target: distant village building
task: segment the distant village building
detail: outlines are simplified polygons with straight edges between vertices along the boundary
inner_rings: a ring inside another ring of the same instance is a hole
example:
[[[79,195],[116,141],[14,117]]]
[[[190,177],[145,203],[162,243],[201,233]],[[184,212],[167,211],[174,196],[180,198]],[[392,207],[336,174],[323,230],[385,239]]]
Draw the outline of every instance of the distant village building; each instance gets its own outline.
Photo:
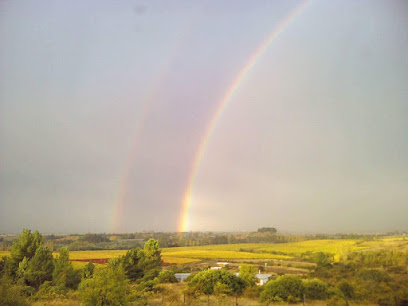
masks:
[[[229,263],[227,262],[217,262],[217,265],[221,267],[225,267],[229,265]]]
[[[192,274],[190,273],[175,273],[175,276],[178,281],[181,282],[185,281],[186,278]]]

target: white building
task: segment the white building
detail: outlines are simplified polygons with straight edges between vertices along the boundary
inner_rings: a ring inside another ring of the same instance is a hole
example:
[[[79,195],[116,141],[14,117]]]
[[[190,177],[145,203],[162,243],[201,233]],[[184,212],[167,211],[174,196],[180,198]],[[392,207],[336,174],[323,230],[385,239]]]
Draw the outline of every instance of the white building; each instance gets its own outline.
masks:
[[[257,285],[261,286],[265,284],[269,279],[272,275],[273,274],[265,274],[257,273],[259,274],[255,274],[255,276],[257,280]],[[239,273],[234,274],[237,276],[239,276]]]
[[[179,282],[185,281],[186,278],[192,274],[190,273],[175,273],[175,276]]]
[[[257,285],[261,286],[265,284],[269,279],[272,275],[270,274],[255,274],[255,276],[257,279]]]

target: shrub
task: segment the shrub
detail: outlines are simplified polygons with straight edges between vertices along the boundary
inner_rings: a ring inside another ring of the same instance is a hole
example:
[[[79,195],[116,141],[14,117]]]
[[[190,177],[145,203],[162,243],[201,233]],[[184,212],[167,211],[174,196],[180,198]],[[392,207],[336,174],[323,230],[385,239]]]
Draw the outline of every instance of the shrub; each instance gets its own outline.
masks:
[[[35,295],[36,300],[37,299],[53,299],[61,297],[65,297],[66,292],[65,288],[61,287],[54,286],[51,281],[45,281],[39,288],[39,289]]]
[[[319,300],[324,300],[328,298],[329,296],[328,284],[318,279],[310,279],[312,280],[307,280],[303,281],[304,287],[304,292],[307,298]]]
[[[189,281],[188,285],[201,293],[209,295],[214,293],[214,289],[217,283],[223,284],[227,286],[229,292],[237,294],[241,294],[246,285],[245,281],[230,272],[223,270],[205,270],[194,275]]]
[[[159,276],[159,270],[155,269],[147,271],[142,279],[142,281],[146,281],[153,280],[157,277]]]
[[[79,294],[82,302],[87,305],[127,305],[128,301],[127,297],[129,293],[130,289],[126,276],[122,268],[113,268],[115,267],[109,267],[95,271],[94,277],[87,279],[83,279],[79,286]]]
[[[338,288],[346,300],[349,298],[353,298],[354,296],[354,287],[346,281],[344,279],[338,286]]]
[[[331,255],[323,252],[318,252],[313,256],[313,260],[318,266],[322,267],[326,267],[331,265],[330,261]]]
[[[17,306],[28,305],[28,303],[24,296],[21,286],[17,286],[12,284],[12,282],[8,277],[4,276],[0,279],[0,305],[5,306]]]
[[[175,274],[174,272],[169,270],[165,270],[165,271],[160,272],[158,276],[157,277],[157,281],[160,283],[174,283],[178,282],[177,277],[176,279]]]
[[[262,289],[262,287],[258,286],[253,286],[245,288],[244,293],[243,291],[243,296],[252,299],[258,299],[260,296]]]
[[[88,262],[88,263],[82,271],[82,278],[91,278],[93,276],[95,267],[93,263],[92,262]]]
[[[363,269],[360,273],[361,280],[362,279],[366,281],[373,281],[377,283],[382,281],[387,282],[391,280],[390,276],[385,272],[377,269]]]
[[[284,275],[277,278],[277,279],[269,281],[263,286],[263,290],[261,294],[261,301],[270,300],[279,300],[288,301],[292,302],[301,300],[303,291],[304,291],[304,287],[301,279],[297,276],[288,275]]]
[[[137,290],[139,291],[148,292],[152,292],[156,290],[156,285],[157,285],[156,281],[152,280],[148,280],[143,282],[138,286],[137,285]]]
[[[239,272],[239,277],[246,281],[249,286],[254,286],[256,283],[256,278],[255,276],[256,272],[255,268],[251,265],[246,264],[242,264],[240,267]]]
[[[4,270],[5,266],[5,261],[6,263],[7,257],[5,256],[3,256],[1,260],[0,258],[0,276],[3,275]]]

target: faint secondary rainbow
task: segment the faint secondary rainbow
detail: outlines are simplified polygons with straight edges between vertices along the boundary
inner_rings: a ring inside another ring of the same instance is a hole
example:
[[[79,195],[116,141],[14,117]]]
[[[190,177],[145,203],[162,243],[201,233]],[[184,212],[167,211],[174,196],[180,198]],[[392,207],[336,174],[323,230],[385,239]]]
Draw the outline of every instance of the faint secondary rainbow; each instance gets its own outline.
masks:
[[[232,83],[226,92],[209,123],[200,143],[196,154],[194,158],[191,171],[188,180],[188,184],[183,198],[182,209],[179,224],[179,231],[184,232],[190,230],[189,215],[191,204],[192,192],[202,160],[211,137],[216,127],[217,122],[231,100],[234,94],[240,86],[246,75],[256,64],[258,60],[265,52],[272,43],[304,10],[311,1],[312,0],[308,0],[303,2],[288,14],[288,15],[279,25],[274,28],[272,32],[262,44],[256,49]]]
[[[143,99],[143,105],[131,135],[133,135],[131,140],[129,153],[126,156],[125,162],[122,169],[122,174],[120,178],[118,191],[117,192],[116,200],[113,206],[113,212],[110,227],[113,232],[121,232],[121,220],[126,202],[126,198],[129,190],[130,180],[132,172],[132,166],[134,163],[135,156],[139,148],[138,143],[148,116],[155,104],[159,90],[162,85],[170,74],[172,68],[175,61],[176,57],[180,55],[180,50],[183,44],[191,33],[194,25],[201,20],[196,15],[201,11],[202,7],[200,5],[195,14],[192,15],[186,25],[181,32],[178,39],[174,43],[169,52],[152,87],[147,92]]]
[[[113,232],[120,232],[121,217],[123,214],[124,207],[126,203],[126,198],[128,193],[131,175],[132,173],[132,166],[134,163],[134,159],[139,148],[138,143],[149,113],[150,113],[156,102],[158,90],[167,78],[170,72],[175,59],[179,52],[180,46],[185,39],[185,37],[188,33],[189,28],[186,28],[186,30],[180,37],[179,41],[173,46],[172,50],[164,62],[159,75],[151,88],[143,99],[143,105],[132,133],[133,136],[130,145],[130,150],[126,157],[117,195],[117,199],[114,205],[114,209],[111,227]]]

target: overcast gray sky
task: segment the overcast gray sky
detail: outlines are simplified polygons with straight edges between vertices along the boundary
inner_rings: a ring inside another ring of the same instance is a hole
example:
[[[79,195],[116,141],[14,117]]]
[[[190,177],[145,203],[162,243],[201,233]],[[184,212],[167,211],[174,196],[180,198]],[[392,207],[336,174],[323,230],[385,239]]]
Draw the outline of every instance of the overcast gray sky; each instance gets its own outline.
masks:
[[[158,230],[177,230],[184,195],[196,153],[210,121],[230,85],[260,45],[302,1],[57,1],[6,1],[0,1],[0,232],[15,232],[30,228],[50,233]],[[190,221],[191,230],[252,230],[264,226],[274,226],[283,231],[331,232],[407,230],[408,202],[408,1],[332,1],[312,0],[269,47],[246,76],[219,120],[209,142],[193,188]]]

